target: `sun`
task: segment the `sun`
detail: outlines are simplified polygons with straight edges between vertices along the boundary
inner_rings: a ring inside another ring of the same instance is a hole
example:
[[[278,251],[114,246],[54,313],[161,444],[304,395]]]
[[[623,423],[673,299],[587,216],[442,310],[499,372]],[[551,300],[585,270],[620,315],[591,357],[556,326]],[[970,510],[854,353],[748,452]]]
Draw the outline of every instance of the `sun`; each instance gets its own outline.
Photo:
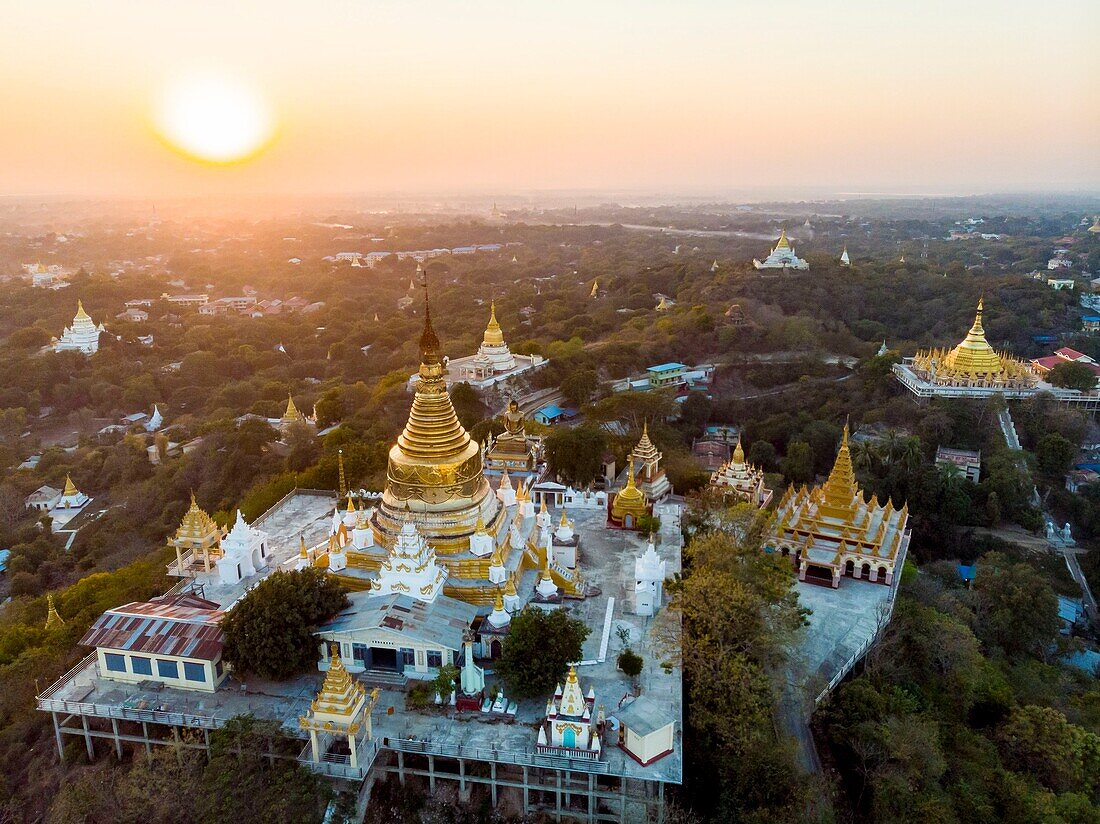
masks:
[[[154,110],[154,126],[161,138],[174,148],[191,158],[213,164],[231,164],[251,158],[264,149],[275,135],[274,119],[267,103],[257,91],[242,80],[229,73],[207,70],[194,70],[172,80],[162,90]]]

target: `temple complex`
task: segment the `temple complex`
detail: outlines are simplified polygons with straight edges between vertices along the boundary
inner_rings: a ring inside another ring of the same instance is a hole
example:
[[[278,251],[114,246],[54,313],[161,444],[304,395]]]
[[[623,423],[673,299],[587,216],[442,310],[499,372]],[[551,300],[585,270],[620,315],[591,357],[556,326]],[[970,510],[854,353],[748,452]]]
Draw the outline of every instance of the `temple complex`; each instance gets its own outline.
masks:
[[[825,484],[809,490],[803,485],[797,492],[792,484],[779,504],[773,536],[766,542],[766,550],[790,557],[800,580],[838,587],[842,577],[863,579],[888,585],[892,582],[899,554],[902,558],[909,541],[907,505],[896,510],[890,501],[881,506],[875,496],[867,503],[855,479],[848,443],[849,429],[845,423],[841,445],[835,463]]]
[[[995,351],[986,338],[982,321],[984,300],[979,300],[974,321],[965,338],[951,350],[935,348],[920,351],[892,367],[896,376],[911,391],[922,397],[939,395],[956,397],[1004,394],[1014,397],[1025,397],[1037,391],[1040,376],[1034,367],[1007,354]]]
[[[91,355],[98,351],[100,333],[104,331],[103,325],[96,325],[85,311],[81,301],[78,301],[78,308],[71,326],[65,328],[60,338],[54,338],[53,343],[54,352],[71,351],[78,351],[86,355]]]
[[[168,540],[168,545],[175,549],[176,561],[168,566],[168,574],[179,577],[194,577],[199,571],[209,574],[222,554],[219,544],[222,537],[222,530],[206,512],[199,507],[192,492],[190,506],[175,533]]]
[[[751,503],[756,507],[765,508],[773,498],[773,490],[766,488],[763,469],[749,464],[745,456],[740,437],[738,437],[731,459],[714,471],[709,482],[711,487],[721,492]]]
[[[753,259],[753,264],[756,269],[782,269],[809,270],[809,264],[797,256],[787,237],[785,229],[783,229],[776,245],[763,262],[757,259]]]
[[[519,375],[544,365],[548,362],[540,355],[518,355],[511,352],[504,339],[503,331],[495,315],[495,302],[490,303],[490,317],[477,353],[473,355],[445,360],[443,379],[447,386],[466,381],[476,388],[483,389],[509,381]],[[421,378],[419,373],[410,377],[409,386],[413,389]]]

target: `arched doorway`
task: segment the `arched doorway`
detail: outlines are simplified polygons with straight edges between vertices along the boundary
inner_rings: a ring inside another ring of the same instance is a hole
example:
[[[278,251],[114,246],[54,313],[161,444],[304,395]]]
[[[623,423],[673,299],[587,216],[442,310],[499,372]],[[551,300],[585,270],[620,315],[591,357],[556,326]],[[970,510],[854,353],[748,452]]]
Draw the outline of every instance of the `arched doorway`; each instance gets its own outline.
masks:
[[[849,559],[845,564],[845,572],[844,574],[850,577],[854,577],[855,569],[855,565],[853,560]]]
[[[634,516],[630,514],[624,515],[623,524],[624,528],[629,529],[634,529]]]
[[[880,566],[878,570],[878,574],[879,580],[885,582],[886,580],[887,570],[885,566]]]
[[[490,643],[489,651],[491,659],[496,659],[500,657],[502,650],[502,645],[500,639],[493,639]]]
[[[576,748],[576,732],[571,728],[568,727],[564,729],[562,737],[563,746],[569,748]]]
[[[870,578],[871,567],[869,563],[864,563],[861,568],[862,577],[866,578]]]

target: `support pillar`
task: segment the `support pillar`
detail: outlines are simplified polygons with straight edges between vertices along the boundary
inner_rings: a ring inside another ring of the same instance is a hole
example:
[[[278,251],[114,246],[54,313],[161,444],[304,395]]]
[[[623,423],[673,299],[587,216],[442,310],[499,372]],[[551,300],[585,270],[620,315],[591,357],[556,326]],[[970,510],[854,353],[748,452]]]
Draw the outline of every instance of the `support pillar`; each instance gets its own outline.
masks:
[[[497,774],[497,763],[494,761],[490,762],[491,782],[490,786],[491,790],[491,803],[494,808],[496,808],[498,801]]]
[[[143,737],[147,756],[150,756],[152,752],[147,723],[148,722],[142,721]]]
[[[116,756],[120,762],[123,758],[123,752],[121,739],[119,737],[119,729],[117,719],[112,718],[111,721],[115,744]]]
[[[404,755],[403,751],[399,750],[397,752],[397,757],[399,773],[398,772],[400,786],[405,786],[406,780],[404,765]]]
[[[562,772],[559,770],[555,770],[556,778],[555,805],[557,820],[560,821],[562,809]]]
[[[209,763],[211,758],[210,747],[210,735],[209,728],[204,727],[203,730],[205,748],[206,756]]]
[[[465,759],[459,757],[458,762],[459,767],[460,789],[459,800],[463,803],[468,803],[470,799],[470,788],[466,781],[465,772]]]
[[[59,760],[63,765],[65,762],[63,740],[58,719],[57,713],[53,710],[51,714],[53,721],[55,735],[55,739],[58,750]]]
[[[523,776],[523,811],[525,815],[530,812],[529,793],[529,768],[525,765],[522,766]]]
[[[81,718],[89,761],[95,761],[95,754],[93,741],[90,734],[87,716],[82,715]]]
[[[657,824],[664,824],[665,815],[664,790],[664,782],[658,782],[658,799],[657,820]]]
[[[436,789],[436,784],[434,764],[434,755],[428,753],[429,777],[429,793],[434,796]]]
[[[589,824],[595,820],[595,777],[593,773],[588,773],[587,777],[588,783],[588,793],[587,802],[588,818]]]
[[[348,735],[350,754],[350,766],[354,769],[358,769],[358,759],[356,739],[355,734]]]

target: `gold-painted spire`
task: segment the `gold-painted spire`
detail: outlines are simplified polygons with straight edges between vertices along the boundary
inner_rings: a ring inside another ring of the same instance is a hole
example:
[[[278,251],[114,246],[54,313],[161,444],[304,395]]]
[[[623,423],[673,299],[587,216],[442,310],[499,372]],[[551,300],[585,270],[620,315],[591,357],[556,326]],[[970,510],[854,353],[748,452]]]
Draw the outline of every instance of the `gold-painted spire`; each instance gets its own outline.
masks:
[[[490,318],[484,334],[484,344],[487,346],[494,346],[498,347],[504,345],[504,339],[502,331],[495,314],[495,301],[491,301],[490,312]]]
[[[943,366],[948,369],[968,375],[1000,374],[1003,370],[1002,359],[989,344],[986,338],[983,325],[984,297],[979,299],[974,322],[965,339],[943,358]]]
[[[546,495],[544,494],[541,499],[540,513],[547,513]]]
[[[288,394],[288,403],[283,417],[283,421],[299,421],[304,418],[294,403],[292,395]]]
[[[347,507],[346,512],[349,514],[354,514],[358,511],[355,506],[352,494],[351,495],[350,490],[347,494]]]
[[[399,500],[415,499],[434,504],[457,498],[453,488],[459,484],[462,488],[461,496],[474,496],[483,484],[481,451],[459,422],[446,387],[440,342],[432,325],[427,283],[424,279],[424,327],[420,340],[421,363],[419,377],[406,426],[390,451],[387,474],[387,491]]]
[[[52,593],[47,596],[48,609],[47,616],[44,628],[47,630],[53,630],[64,626],[65,622],[60,616],[56,609]]]
[[[511,597],[517,595],[517,592],[515,582],[513,577],[509,577],[506,584],[505,591],[505,595]]]
[[[77,496],[79,493],[71,479],[71,476],[67,475],[62,497],[70,497]]]
[[[339,654],[338,645],[333,644],[329,668],[320,691],[311,705],[311,714],[300,719],[301,725],[307,728],[314,722],[322,729],[324,723],[348,724],[354,721],[364,707],[366,696],[364,686],[350,676]]]
[[[568,521],[566,513],[565,507],[563,506],[559,523],[559,526],[565,527],[568,526]]]
[[[304,537],[304,532],[300,536],[300,547],[299,554],[300,558],[304,559],[308,559],[308,551]]]
[[[590,297],[597,297],[598,293],[598,279],[594,279],[592,286],[591,292],[590,293]]]
[[[740,435],[739,434],[733,455],[733,463],[736,465],[740,465],[745,463],[745,455],[743,449]]]
[[[861,495],[856,481],[849,448],[849,425],[846,420],[843,430],[842,441],[834,465],[826,482],[822,488],[822,495],[825,507],[833,513],[851,511]]]
[[[345,469],[343,457],[343,451],[342,448],[338,450],[338,466],[339,470],[338,475],[338,493],[341,498],[348,494],[348,490],[346,482]]]
[[[483,516],[479,514],[475,528],[475,531],[479,534],[484,533],[486,530]]]
[[[175,534],[175,541],[181,544],[211,546],[220,538],[220,529],[216,523],[197,503],[196,498],[192,490],[190,506],[183,518]]]
[[[78,308],[74,320],[79,320],[86,319],[90,320],[90,316],[86,313],[82,303],[82,300],[78,299]]]
[[[790,244],[786,234],[785,227],[781,231],[781,235],[776,245],[775,250],[777,251],[781,249],[790,249]]]

